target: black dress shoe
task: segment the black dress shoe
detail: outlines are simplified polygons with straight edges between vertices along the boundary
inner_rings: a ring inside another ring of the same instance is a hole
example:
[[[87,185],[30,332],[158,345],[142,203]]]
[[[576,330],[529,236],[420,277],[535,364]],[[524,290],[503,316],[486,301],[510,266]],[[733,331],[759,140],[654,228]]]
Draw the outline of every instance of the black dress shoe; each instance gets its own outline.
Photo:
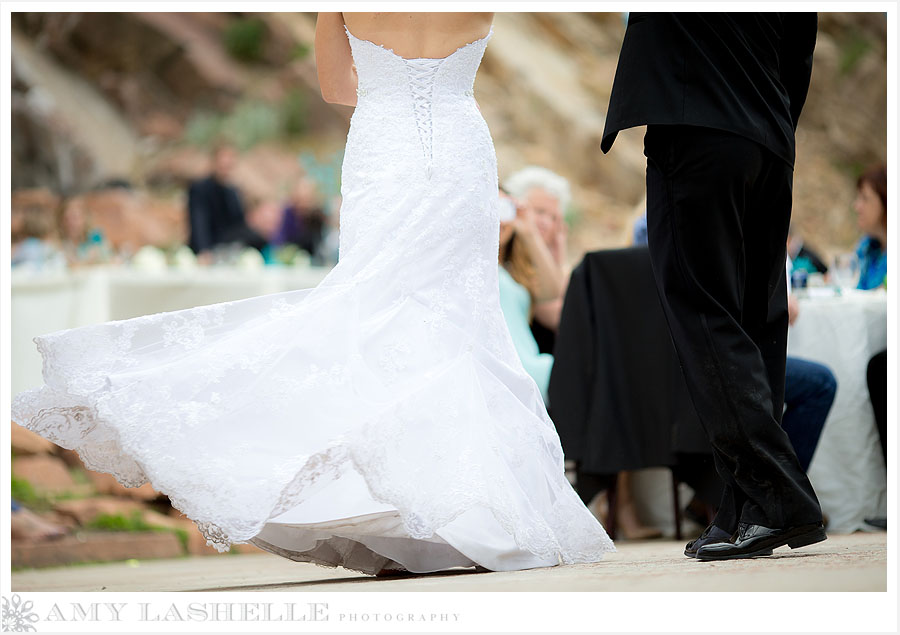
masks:
[[[698,538],[688,543],[685,548],[684,553],[686,557],[696,557],[697,550],[704,545],[720,542],[726,542],[730,540],[732,535],[712,523],[711,525],[707,526]]]
[[[774,529],[747,523],[739,523],[739,528],[735,539],[731,542],[708,544],[698,549],[696,556],[698,560],[718,560],[756,557],[772,554],[772,550],[783,545],[787,545],[793,549],[815,543],[826,539],[824,525],[820,522],[782,529]]]

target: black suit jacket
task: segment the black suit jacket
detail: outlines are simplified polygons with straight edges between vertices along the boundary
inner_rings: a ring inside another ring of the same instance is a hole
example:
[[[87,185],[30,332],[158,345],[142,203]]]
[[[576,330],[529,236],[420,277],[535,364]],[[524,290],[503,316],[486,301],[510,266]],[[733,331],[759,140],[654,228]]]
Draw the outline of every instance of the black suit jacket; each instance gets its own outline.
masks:
[[[817,15],[813,13],[634,13],[629,17],[611,94],[601,146],[604,154],[610,149],[619,130],[646,124],[678,124],[704,126],[739,134],[763,145],[792,165],[795,157],[794,133],[808,90],[817,30]]]
[[[188,193],[188,206],[190,230],[189,246],[195,253],[211,248],[220,243],[235,241],[261,249],[265,244],[265,240],[253,231],[246,223],[243,206],[238,191],[233,186],[220,182],[212,176],[191,183]]]

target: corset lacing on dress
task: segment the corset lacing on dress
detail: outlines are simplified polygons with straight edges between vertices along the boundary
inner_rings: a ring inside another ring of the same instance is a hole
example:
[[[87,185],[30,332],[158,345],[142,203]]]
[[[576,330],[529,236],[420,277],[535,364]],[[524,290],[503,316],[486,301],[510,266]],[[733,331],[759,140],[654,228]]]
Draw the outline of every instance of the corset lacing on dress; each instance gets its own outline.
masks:
[[[414,106],[414,113],[424,155],[426,176],[430,179],[432,172],[432,99],[435,75],[444,59],[406,59],[405,61],[408,77],[408,83]]]
[[[435,86],[438,72],[444,64],[466,49],[477,43],[486,41],[493,33],[493,26],[486,36],[462,46],[452,53],[442,58],[405,58],[396,54],[393,50],[365,39],[354,36],[345,25],[344,29],[350,39],[389,53],[405,70],[407,87],[412,103],[413,116],[415,121],[420,141],[426,177],[430,180],[433,169],[433,105],[435,97]],[[469,86],[450,91],[470,98],[474,98],[474,90]],[[365,86],[359,86],[356,92],[359,97],[377,96]],[[446,85],[442,90],[442,94],[448,94]]]

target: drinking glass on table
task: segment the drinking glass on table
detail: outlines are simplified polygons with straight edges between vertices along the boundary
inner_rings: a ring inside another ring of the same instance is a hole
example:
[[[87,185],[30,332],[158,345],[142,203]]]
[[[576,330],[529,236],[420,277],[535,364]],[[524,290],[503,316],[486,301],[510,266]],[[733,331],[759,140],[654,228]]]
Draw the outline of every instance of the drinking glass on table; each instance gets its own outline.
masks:
[[[831,271],[835,285],[841,289],[851,289],[856,288],[859,278],[859,261],[857,255],[851,252],[839,254],[834,257],[833,265]]]

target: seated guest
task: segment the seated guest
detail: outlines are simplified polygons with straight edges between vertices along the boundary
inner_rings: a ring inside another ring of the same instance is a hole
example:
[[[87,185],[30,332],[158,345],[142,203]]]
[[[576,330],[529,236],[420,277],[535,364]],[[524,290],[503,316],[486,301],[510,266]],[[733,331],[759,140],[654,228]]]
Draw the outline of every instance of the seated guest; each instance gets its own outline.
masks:
[[[229,143],[219,142],[214,146],[212,154],[212,169],[210,175],[190,184],[188,194],[188,206],[190,231],[189,246],[198,256],[198,261],[208,264],[211,260],[211,251],[216,245],[233,242],[254,247],[261,250],[266,246],[266,240],[247,225],[244,209],[238,190],[231,184],[231,177],[237,157],[235,149]]]
[[[290,243],[296,245],[310,254],[313,264],[320,264],[323,259],[320,253],[320,247],[323,239],[326,217],[320,202],[315,183],[307,177],[303,177],[296,184],[287,205],[281,212],[281,222],[272,239],[272,245],[277,246]]]
[[[67,263],[64,255],[58,246],[49,215],[40,209],[18,209],[14,207],[12,212],[11,225],[11,266],[33,269],[50,269],[57,270],[64,269]]]
[[[883,350],[872,357],[867,364],[867,385],[873,409],[877,430],[885,461],[886,461],[886,437],[887,381],[886,377],[887,355],[887,350]]]
[[[857,181],[857,195],[854,202],[854,208],[857,214],[858,227],[865,235],[858,244],[857,251],[860,267],[860,276],[857,288],[866,290],[873,289],[886,285],[887,265],[886,249],[887,245],[887,176],[885,164],[880,164],[864,172]]]
[[[886,429],[887,407],[887,350],[883,350],[872,357],[867,364],[867,385],[875,419],[876,427],[883,453],[883,457],[886,465]],[[868,518],[863,520],[868,524],[886,530],[887,526],[887,518]]]
[[[278,263],[274,246],[271,242],[279,228],[281,221],[281,206],[279,201],[273,198],[265,197],[251,197],[248,201],[246,218],[248,226],[268,241],[261,251],[266,265]]]
[[[529,208],[539,234],[550,253],[564,280],[561,292],[557,298],[535,304],[530,327],[541,352],[552,354],[557,329],[570,273],[566,255],[567,226],[563,215],[571,200],[571,187],[565,178],[545,168],[534,166],[529,166],[511,175],[504,183],[504,189],[521,204]]]
[[[63,205],[60,223],[62,230],[62,248],[70,266],[85,264],[92,264],[110,261],[112,254],[112,248],[104,237],[102,230],[91,222],[91,216],[83,197],[72,197]]]
[[[525,370],[535,381],[540,390],[546,407],[550,407],[547,392],[553,360],[552,355],[540,352],[529,326],[535,304],[556,298],[560,295],[563,282],[562,275],[549,250],[541,237],[530,207],[514,203],[515,215],[509,220],[501,220],[498,261],[500,305],[519,358]],[[512,201],[507,195],[501,194],[501,200]]]
[[[808,273],[816,273],[827,274],[828,268],[817,253],[806,245],[803,238],[796,229],[793,223],[790,223],[789,228],[787,247],[788,255],[792,263],[792,270],[797,271],[805,271]]]
[[[325,266],[333,266],[338,262],[339,258],[340,234],[340,209],[342,202],[341,195],[337,195],[329,201],[328,208],[328,212],[322,240],[319,247],[319,253],[321,257],[321,264]]]
[[[634,222],[632,236],[632,245],[648,245],[647,228],[647,224],[646,209],[643,214],[637,218]]]

